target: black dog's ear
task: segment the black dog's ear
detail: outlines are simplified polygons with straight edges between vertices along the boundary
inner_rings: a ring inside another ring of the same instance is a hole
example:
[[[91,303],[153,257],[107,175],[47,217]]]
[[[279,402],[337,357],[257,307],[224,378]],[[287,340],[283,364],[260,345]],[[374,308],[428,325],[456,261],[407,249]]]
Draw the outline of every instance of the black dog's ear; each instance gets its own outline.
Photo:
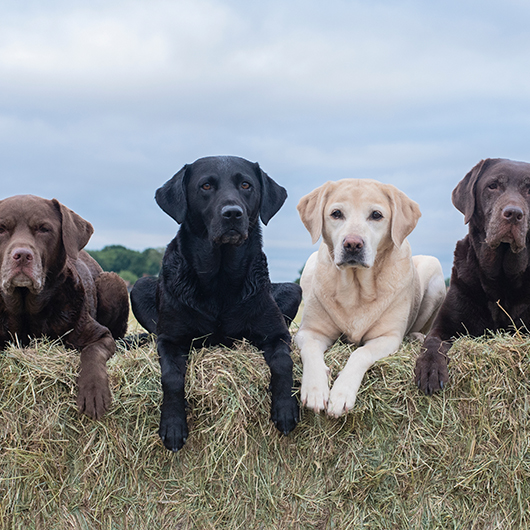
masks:
[[[155,200],[161,209],[178,223],[180,224],[185,220],[187,209],[186,177],[188,166],[187,164],[177,173],[161,187],[156,191]]]
[[[277,213],[284,203],[287,197],[287,193],[286,189],[279,185],[262,170],[261,169],[258,163],[255,163],[255,169],[257,174],[261,181],[262,188],[260,210],[260,216],[263,223],[267,225],[271,218]]]
[[[465,224],[467,224],[475,213],[475,189],[478,179],[482,173],[490,164],[493,160],[488,158],[481,161],[473,167],[471,171],[467,173],[465,177],[461,180],[452,192],[452,200],[453,204],[465,217]]]

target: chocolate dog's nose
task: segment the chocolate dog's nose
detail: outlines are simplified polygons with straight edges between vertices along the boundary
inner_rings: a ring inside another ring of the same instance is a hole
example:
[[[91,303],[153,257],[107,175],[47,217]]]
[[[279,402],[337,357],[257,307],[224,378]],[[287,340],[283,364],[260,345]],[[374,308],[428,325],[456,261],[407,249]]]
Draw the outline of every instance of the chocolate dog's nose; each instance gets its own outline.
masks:
[[[243,214],[243,210],[240,206],[236,205],[230,205],[228,206],[224,206],[221,211],[222,217],[226,219],[239,219],[241,218]]]
[[[510,222],[514,224],[520,222],[523,218],[524,214],[522,210],[518,207],[514,206],[508,206],[503,209],[502,214],[505,219]]]
[[[12,255],[12,259],[18,262],[23,262],[21,263],[33,261],[34,257],[32,251],[26,248],[18,248],[13,251]]]

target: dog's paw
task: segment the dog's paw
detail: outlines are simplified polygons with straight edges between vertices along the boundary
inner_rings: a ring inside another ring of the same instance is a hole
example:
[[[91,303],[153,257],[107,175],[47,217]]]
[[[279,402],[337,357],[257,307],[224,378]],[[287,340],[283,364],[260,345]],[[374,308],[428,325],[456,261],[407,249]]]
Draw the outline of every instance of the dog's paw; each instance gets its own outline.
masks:
[[[107,377],[106,370],[95,372],[86,372],[82,370],[78,378],[78,384],[79,390],[77,398],[77,403],[78,411],[85,414],[91,418],[96,420],[101,419],[106,412],[110,407],[112,402],[112,398]]]
[[[425,394],[430,395],[444,388],[448,380],[448,376],[447,357],[437,352],[424,351],[417,359],[415,367],[415,383]]]
[[[326,409],[329,398],[329,391],[328,374],[329,370],[313,371],[309,374],[307,370],[304,370],[301,387],[301,401],[302,405],[307,407],[318,413]]]
[[[298,402],[295,396],[290,396],[289,398],[283,399],[275,399],[273,398],[271,406],[271,420],[277,428],[282,434],[287,435],[295,428],[299,420],[299,409]]]
[[[410,332],[408,336],[409,340],[412,341],[419,342],[421,346],[424,343],[426,335],[420,332]]]
[[[341,379],[340,374],[331,390],[327,410],[327,415],[334,417],[338,417],[346,413],[354,407],[357,393],[356,389],[352,387],[350,382]]]
[[[171,413],[162,411],[159,430],[159,435],[165,447],[169,450],[175,452],[179,451],[185,445],[188,435],[188,429],[185,412],[180,413],[176,412]]]

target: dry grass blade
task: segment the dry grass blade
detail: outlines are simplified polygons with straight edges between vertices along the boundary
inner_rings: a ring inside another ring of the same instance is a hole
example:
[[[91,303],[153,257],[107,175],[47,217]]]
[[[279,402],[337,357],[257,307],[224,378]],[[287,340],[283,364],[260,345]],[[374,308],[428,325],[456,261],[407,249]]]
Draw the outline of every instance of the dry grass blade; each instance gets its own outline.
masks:
[[[260,353],[243,342],[232,349],[218,348],[192,352],[189,365],[186,396],[190,404],[190,437],[184,449],[175,455],[164,450],[157,436],[160,398],[159,368],[154,343],[129,351],[120,350],[108,364],[114,399],[113,410],[99,423],[79,416],[75,408],[77,354],[56,343],[39,341],[27,349],[10,348],[0,356],[2,379],[0,387],[0,528],[78,529],[195,528],[287,529],[520,528],[530,527],[529,355],[530,340],[525,334],[488,336],[477,340],[459,339],[452,350],[451,383],[442,394],[429,398],[419,394],[411,379],[418,346],[407,342],[397,354],[376,364],[367,374],[353,412],[336,420],[304,410],[298,428],[287,438],[279,434],[269,420],[268,370]],[[354,349],[339,342],[326,356],[334,376]],[[294,351],[296,384],[301,378],[300,358]]]

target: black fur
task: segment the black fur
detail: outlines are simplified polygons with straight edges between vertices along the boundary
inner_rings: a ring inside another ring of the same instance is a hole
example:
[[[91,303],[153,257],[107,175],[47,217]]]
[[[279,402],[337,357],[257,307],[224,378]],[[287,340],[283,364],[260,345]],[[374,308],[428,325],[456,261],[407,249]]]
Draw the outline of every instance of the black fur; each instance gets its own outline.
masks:
[[[263,252],[259,217],[266,224],[282,205],[287,195],[285,190],[264,173],[258,165],[237,157],[207,157],[185,166],[156,193],[156,201],[164,211],[182,225],[176,236],[167,247],[159,279],[143,278],[136,283],[130,295],[135,316],[148,331],[157,333],[162,377],[163,398],[159,435],[168,449],[176,451],[183,446],[188,435],[184,396],[184,383],[188,353],[193,345],[231,344],[235,339],[246,338],[262,350],[271,372],[271,389],[272,395],[271,418],[281,433],[288,434],[297,424],[299,413],[297,400],[292,394],[292,361],[290,355],[290,337],[286,321],[294,318],[301,300],[301,288],[295,284],[270,284],[266,258]]]

